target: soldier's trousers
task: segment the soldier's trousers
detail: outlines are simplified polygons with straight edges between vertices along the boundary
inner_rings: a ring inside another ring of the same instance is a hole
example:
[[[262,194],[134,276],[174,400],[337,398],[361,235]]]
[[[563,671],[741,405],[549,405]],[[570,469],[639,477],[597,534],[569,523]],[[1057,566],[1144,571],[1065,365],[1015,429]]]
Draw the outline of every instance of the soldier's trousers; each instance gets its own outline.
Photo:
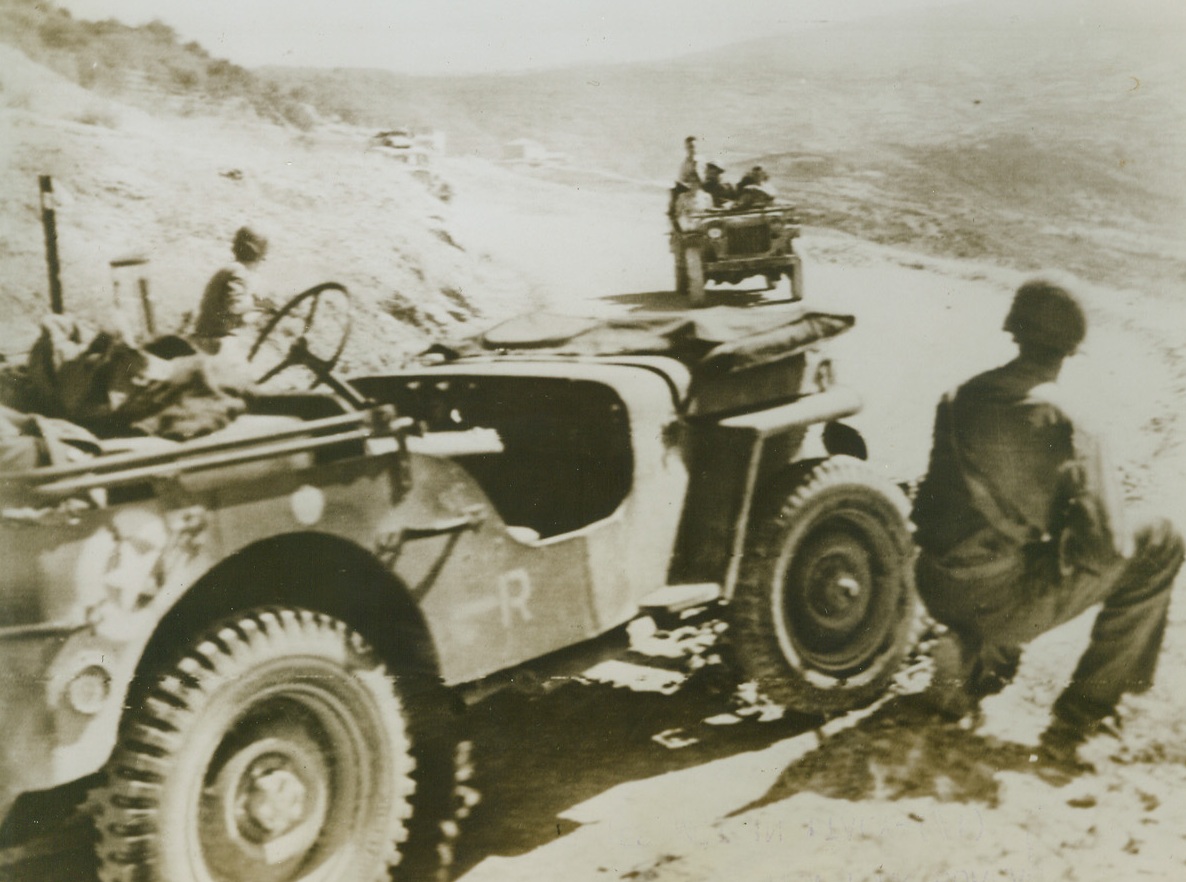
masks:
[[[962,675],[972,696],[981,697],[999,689],[1015,674],[1023,645],[1098,603],[1102,603],[1088,646],[1053,711],[1071,723],[1085,724],[1113,713],[1122,695],[1144,691],[1151,686],[1166,627],[1171,590],[1184,558],[1183,538],[1168,521],[1158,520],[1143,527],[1135,535],[1135,550],[1130,558],[1118,558],[1099,572],[1079,571],[1063,574],[1054,544],[1030,547],[1006,560],[999,560],[989,567],[954,566],[923,551],[916,570],[919,593],[932,616],[960,637]]]

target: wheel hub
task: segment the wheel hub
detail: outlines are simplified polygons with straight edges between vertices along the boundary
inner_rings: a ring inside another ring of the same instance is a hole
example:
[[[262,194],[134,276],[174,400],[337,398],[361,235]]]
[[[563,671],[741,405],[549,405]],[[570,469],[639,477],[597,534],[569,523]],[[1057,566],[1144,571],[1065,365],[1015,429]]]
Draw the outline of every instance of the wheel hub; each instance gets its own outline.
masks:
[[[806,599],[816,626],[831,631],[847,631],[858,626],[866,611],[868,595],[866,585],[853,565],[849,549],[838,550],[819,561],[809,574],[806,587]]]
[[[311,736],[317,731],[311,719],[262,722],[267,716],[247,715],[228,737],[226,753],[216,759],[202,798],[201,838],[203,850],[218,879],[272,882],[288,878],[281,866],[311,853],[323,835],[332,803],[333,775],[317,739]],[[279,702],[270,706],[272,710],[286,709],[296,717],[296,708]]]
[[[882,643],[884,628],[874,557],[865,533],[843,522],[817,530],[800,548],[798,559],[786,573],[784,619],[794,650],[814,668],[834,675],[861,670],[869,656]]]
[[[842,573],[833,577],[826,591],[827,599],[830,604],[841,609],[846,608],[858,600],[862,590],[862,586],[855,576],[847,573]]]
[[[280,836],[297,826],[307,815],[309,810],[308,789],[300,777],[292,770],[288,757],[272,754],[258,758],[249,766],[239,784],[235,809],[236,823],[243,838],[257,843]]]

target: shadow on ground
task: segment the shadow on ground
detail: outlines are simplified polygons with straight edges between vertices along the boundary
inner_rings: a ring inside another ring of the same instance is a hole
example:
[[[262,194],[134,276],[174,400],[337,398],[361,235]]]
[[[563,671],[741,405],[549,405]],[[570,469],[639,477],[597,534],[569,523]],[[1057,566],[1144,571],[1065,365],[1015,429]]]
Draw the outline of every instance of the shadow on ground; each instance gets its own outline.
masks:
[[[786,768],[765,795],[731,814],[736,815],[807,792],[849,801],[910,799],[929,797],[948,802],[977,802],[995,807],[999,794],[998,771],[1039,772],[1031,760],[1034,747],[983,736],[961,729],[957,724],[939,720],[915,694],[893,698],[859,724],[824,740],[820,746]]]
[[[557,839],[579,826],[558,817],[562,812],[622,783],[688,768],[742,752],[760,749],[818,726],[818,719],[794,715],[770,723],[748,718],[729,726],[707,725],[706,718],[731,710],[730,699],[708,678],[694,677],[673,695],[634,692],[601,685],[570,685],[539,699],[505,691],[468,710],[469,737],[473,740],[482,802],[464,825],[456,856],[455,875],[460,875],[486,857],[520,855]],[[692,743],[676,749],[662,745],[655,736],[674,731]]]
[[[640,692],[598,684],[573,683],[544,696],[531,696],[511,691],[499,693],[467,710],[464,735],[472,741],[482,800],[463,825],[451,876],[457,879],[488,856],[519,856],[548,844],[580,826],[560,816],[570,809],[619,785],[757,750],[819,727],[819,719],[794,715],[766,723],[753,716],[727,726],[710,725],[708,718],[734,710],[730,689],[712,676],[694,676],[672,695]],[[764,795],[730,814],[735,816],[806,793],[850,801],[924,798],[996,806],[999,794],[999,771],[1043,773],[1031,760],[1032,747],[978,735],[937,719],[914,695],[896,696],[853,726],[822,740],[821,745],[786,767]],[[59,882],[95,879],[89,827],[76,815],[27,861],[0,868],[0,880]]]
[[[472,742],[482,800],[462,826],[452,875],[457,878],[488,855],[512,856],[529,852],[575,829],[576,825],[559,817],[564,811],[620,784],[686,768],[747,751],[760,749],[819,725],[818,719],[793,715],[767,723],[747,717],[729,726],[710,726],[706,718],[733,710],[732,679],[711,674],[694,675],[673,694],[638,692],[596,683],[574,682],[546,695],[532,696],[510,691],[501,692],[471,707],[464,716],[465,736]],[[0,863],[1,882],[93,882],[96,878],[91,848],[93,833],[85,818],[70,813],[69,798],[55,793],[39,813],[54,830],[22,831],[37,840],[18,863]],[[654,739],[666,733],[676,733],[686,746],[672,748]]]

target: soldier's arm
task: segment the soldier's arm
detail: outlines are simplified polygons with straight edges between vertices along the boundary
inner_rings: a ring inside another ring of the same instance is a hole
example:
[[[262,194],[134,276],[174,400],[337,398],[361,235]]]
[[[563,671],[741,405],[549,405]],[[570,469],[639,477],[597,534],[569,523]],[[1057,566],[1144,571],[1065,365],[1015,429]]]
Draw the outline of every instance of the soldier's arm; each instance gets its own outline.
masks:
[[[1111,463],[1104,440],[1079,424],[1072,426],[1071,439],[1074,458],[1069,470],[1073,489],[1079,502],[1094,519],[1099,541],[1107,543],[1116,554],[1129,558],[1133,549],[1132,537],[1125,524],[1123,501],[1118,473]]]
[[[250,283],[250,277],[245,273],[236,270],[228,277],[225,287],[226,296],[225,305],[230,333],[240,334],[245,331],[249,333],[259,319],[259,308]]]

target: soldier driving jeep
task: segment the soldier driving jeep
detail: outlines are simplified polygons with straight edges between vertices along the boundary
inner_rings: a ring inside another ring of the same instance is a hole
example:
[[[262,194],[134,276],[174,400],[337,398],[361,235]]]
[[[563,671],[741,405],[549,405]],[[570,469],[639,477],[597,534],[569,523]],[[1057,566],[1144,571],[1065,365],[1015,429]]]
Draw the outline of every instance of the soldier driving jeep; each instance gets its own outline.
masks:
[[[724,207],[736,197],[735,187],[723,180],[722,175],[724,171],[723,167],[710,160],[705,166],[705,179],[701,188],[712,197],[713,207],[718,208]]]
[[[250,227],[244,226],[237,230],[231,245],[234,262],[218,270],[209,281],[203,293],[194,327],[193,340],[202,350],[212,354],[219,352],[224,346],[249,334],[257,313],[254,277],[256,268],[267,256],[268,240]]]

